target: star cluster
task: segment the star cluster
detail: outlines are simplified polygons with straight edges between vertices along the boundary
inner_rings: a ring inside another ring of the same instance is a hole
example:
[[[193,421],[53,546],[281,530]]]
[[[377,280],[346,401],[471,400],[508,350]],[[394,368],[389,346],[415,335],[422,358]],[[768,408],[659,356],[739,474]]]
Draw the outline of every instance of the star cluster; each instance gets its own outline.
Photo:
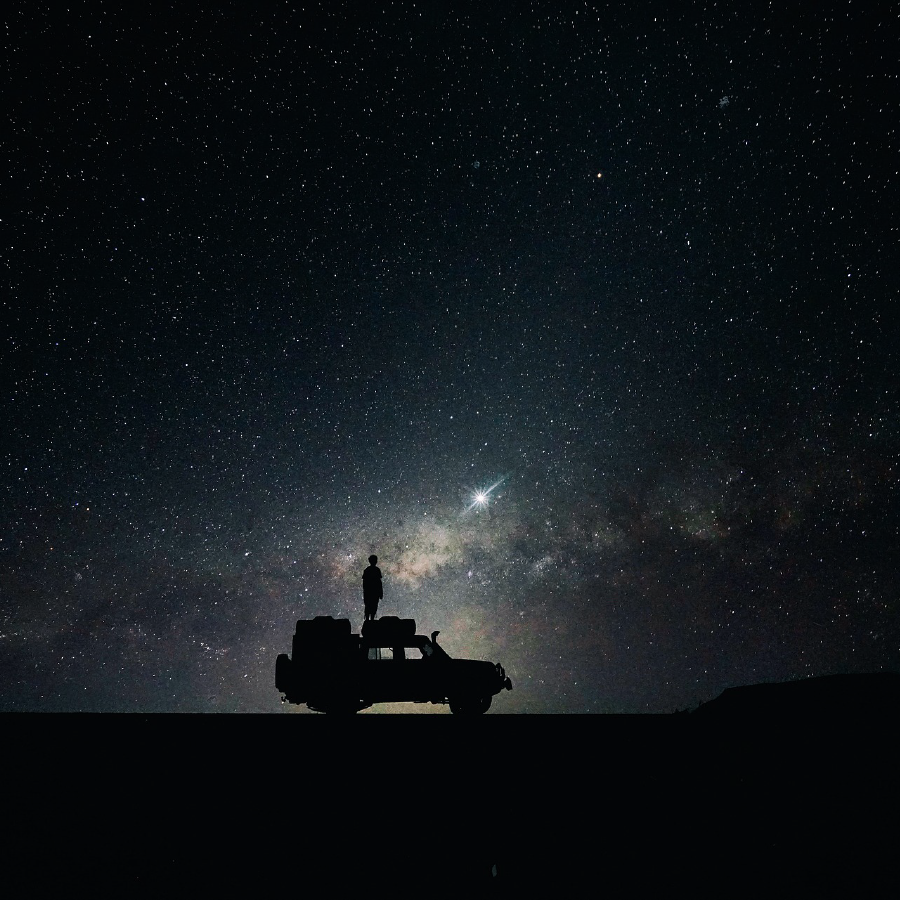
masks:
[[[699,3],[683,8],[455,11],[434,2],[375,10],[361,4],[163,11],[13,9],[4,13],[8,77],[4,114],[3,249],[2,529],[0,533],[0,710],[266,711],[280,709],[273,659],[289,649],[294,619],[322,614],[362,619],[361,576],[368,554],[377,553],[386,589],[380,612],[414,618],[452,654],[501,661],[515,685],[495,706],[509,712],[664,712],[692,706],[735,684],[900,667],[897,346],[887,312],[898,294],[895,24],[850,4],[762,16]]]

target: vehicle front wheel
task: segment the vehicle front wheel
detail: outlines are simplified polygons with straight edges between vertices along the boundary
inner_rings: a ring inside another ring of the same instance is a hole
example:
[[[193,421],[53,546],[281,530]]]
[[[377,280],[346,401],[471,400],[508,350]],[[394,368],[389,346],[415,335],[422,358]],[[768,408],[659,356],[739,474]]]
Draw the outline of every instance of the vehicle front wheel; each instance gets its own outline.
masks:
[[[307,705],[315,711],[335,715],[353,715],[370,705],[363,702],[357,701],[346,697],[336,696],[320,697],[315,700],[309,702]]]
[[[471,697],[451,699],[449,703],[451,712],[455,714],[467,715],[482,714],[487,712],[491,705],[492,698],[489,696],[481,698],[471,698]]]

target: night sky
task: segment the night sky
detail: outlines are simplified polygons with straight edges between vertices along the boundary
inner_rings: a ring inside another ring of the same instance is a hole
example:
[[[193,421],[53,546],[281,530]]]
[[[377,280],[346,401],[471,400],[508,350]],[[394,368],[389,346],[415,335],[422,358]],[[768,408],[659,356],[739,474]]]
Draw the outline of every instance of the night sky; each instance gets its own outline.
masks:
[[[757,4],[387,4],[208,4],[209,8],[15,3],[3,13],[2,310],[0,588],[0,711],[289,712],[274,685],[275,655],[290,651],[295,619],[322,614],[362,621],[361,573],[373,551],[385,576],[381,613],[412,617],[451,654],[502,662],[515,688],[495,699],[492,712],[665,713],[695,707],[731,686],[839,673],[900,670],[898,394],[898,133],[897,21],[863,3],[814,4],[795,14]],[[445,707],[397,705],[371,711],[447,712]]]

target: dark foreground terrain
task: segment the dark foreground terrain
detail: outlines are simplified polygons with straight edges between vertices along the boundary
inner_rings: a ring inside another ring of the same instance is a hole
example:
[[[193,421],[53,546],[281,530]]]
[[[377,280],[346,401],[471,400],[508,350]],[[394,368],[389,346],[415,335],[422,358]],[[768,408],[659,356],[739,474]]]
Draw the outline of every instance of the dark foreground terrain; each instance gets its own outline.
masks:
[[[213,896],[216,891],[266,899],[387,890],[417,896],[635,895],[676,889],[712,896],[807,894],[821,889],[859,896],[897,886],[897,742],[892,730],[900,705],[899,676],[858,676],[791,685],[736,689],[691,713],[666,716],[578,717],[431,717],[10,715],[2,717],[7,793],[4,875],[24,875],[36,894],[89,891],[92,896]]]

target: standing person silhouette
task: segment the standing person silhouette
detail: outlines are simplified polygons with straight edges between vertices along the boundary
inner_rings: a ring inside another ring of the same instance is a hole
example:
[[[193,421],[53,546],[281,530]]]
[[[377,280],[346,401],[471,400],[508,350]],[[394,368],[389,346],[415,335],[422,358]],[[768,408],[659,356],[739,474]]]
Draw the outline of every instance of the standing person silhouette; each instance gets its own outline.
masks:
[[[365,611],[365,621],[374,620],[376,616],[379,601],[383,598],[382,576],[381,571],[377,566],[377,556],[371,555],[368,559],[370,564],[364,571],[362,576]]]

